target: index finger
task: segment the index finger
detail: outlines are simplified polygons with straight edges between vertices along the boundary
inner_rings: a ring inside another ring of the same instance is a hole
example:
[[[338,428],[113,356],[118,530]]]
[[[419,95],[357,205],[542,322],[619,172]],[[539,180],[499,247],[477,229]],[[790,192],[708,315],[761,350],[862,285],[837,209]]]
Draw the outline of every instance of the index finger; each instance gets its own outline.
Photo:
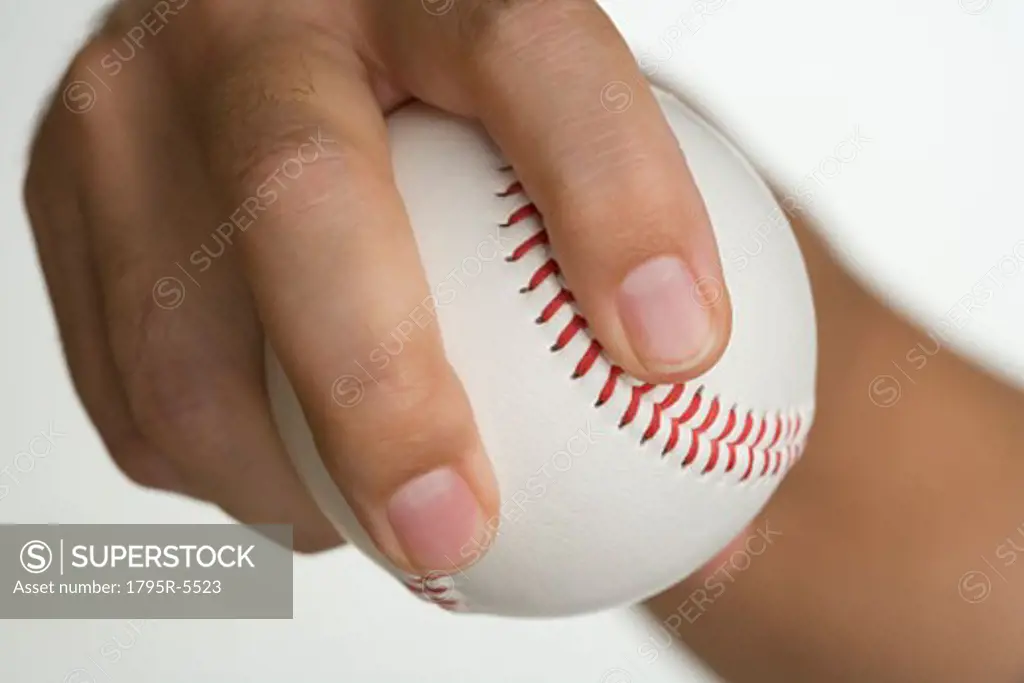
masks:
[[[360,528],[334,498],[318,500],[332,519],[343,520],[345,536],[366,549],[365,536],[392,565],[418,574],[473,563],[490,540],[486,522],[496,516],[498,493],[464,389],[445,357],[437,325],[411,336],[387,363],[378,365],[357,401],[348,401],[346,380],[371,362],[377,349],[430,294],[413,234],[392,177],[387,131],[380,105],[345,44],[298,28],[300,51],[292,34],[244,43],[213,87],[211,117],[224,137],[209,140],[213,163],[244,227],[238,243],[250,285],[268,337],[298,397],[325,466]]]

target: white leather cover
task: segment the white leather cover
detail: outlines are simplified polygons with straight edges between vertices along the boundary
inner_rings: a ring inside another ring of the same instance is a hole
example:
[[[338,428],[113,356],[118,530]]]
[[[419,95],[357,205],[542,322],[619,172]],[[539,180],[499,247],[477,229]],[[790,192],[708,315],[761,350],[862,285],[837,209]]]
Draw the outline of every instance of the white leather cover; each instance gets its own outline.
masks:
[[[813,415],[816,356],[815,322],[808,280],[795,238],[770,192],[736,151],[678,100],[659,92],[660,101],[686,155],[707,206],[722,254],[745,244],[746,260],[730,259],[724,265],[734,311],[732,339],[721,361],[708,374],[684,386],[644,387],[626,376],[616,376],[602,354],[579,379],[573,376],[593,344],[586,328],[580,328],[560,350],[551,350],[562,333],[575,328],[572,303],[565,303],[545,323],[537,320],[564,287],[556,271],[546,275],[552,256],[545,242],[516,251],[544,228],[481,128],[418,104],[393,114],[389,123],[396,178],[411,219],[432,290],[435,319],[418,315],[419,324],[440,324],[447,354],[466,387],[503,498],[497,535],[484,557],[467,570],[421,577],[403,577],[375,550],[322,465],[294,394],[268,348],[268,379],[276,417],[293,459],[324,511],[350,541],[424,597],[452,610],[527,616],[569,615],[638,601],[669,587],[708,561],[752,520],[800,452]],[[401,336],[389,340],[352,375],[340,378],[339,411],[355,390],[372,381],[373,368],[398,346]],[[717,282],[703,282],[694,295],[710,301],[718,295]],[[523,291],[533,278],[537,287]]]

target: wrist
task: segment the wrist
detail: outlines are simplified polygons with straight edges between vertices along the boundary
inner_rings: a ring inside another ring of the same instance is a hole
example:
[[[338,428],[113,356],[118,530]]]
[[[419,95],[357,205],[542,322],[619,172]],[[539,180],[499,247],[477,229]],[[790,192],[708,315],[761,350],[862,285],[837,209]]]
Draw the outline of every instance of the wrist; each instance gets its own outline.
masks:
[[[1024,657],[1019,646],[1024,615],[1024,530],[1024,511],[1018,503],[1024,470],[1018,456],[1024,446],[1024,431],[1017,425],[1024,398],[955,356],[871,298],[836,265],[804,229],[799,231],[816,293],[820,343],[818,411],[804,458],[788,477],[750,532],[769,527],[777,537],[760,555],[739,546],[705,570],[650,602],[650,609],[665,630],[674,631],[730,680],[739,682],[844,680],[903,681],[1013,680],[1024,672]],[[914,350],[933,352],[902,375],[896,370]]]

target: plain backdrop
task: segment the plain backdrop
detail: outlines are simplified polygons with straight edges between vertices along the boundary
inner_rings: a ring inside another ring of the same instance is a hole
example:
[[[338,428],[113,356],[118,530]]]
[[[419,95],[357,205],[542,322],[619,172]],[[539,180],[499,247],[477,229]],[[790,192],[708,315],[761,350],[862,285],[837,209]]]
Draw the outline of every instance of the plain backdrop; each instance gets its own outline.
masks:
[[[683,91],[730,135],[781,190],[801,199],[851,266],[883,297],[928,327],[939,326],[952,308],[995,267],[1024,240],[1024,223],[1018,210],[1024,105],[1018,70],[1024,62],[1024,6],[1016,0],[860,0],[854,3],[813,0],[606,0],[603,4],[629,38],[645,71]],[[481,617],[456,617],[417,602],[355,553],[346,550],[296,560],[294,621],[0,621],[0,679],[19,682],[135,682],[328,680],[391,681],[580,681],[598,683],[684,683],[715,680],[682,651],[664,652],[651,664],[637,650],[654,629],[631,610],[561,621],[520,622]],[[60,433],[52,454],[22,462],[17,481],[0,501],[0,522],[207,522],[223,520],[220,512],[183,499],[140,491],[128,483],[110,463],[70,386],[20,198],[25,152],[36,112],[103,4],[95,0],[0,0],[0,349],[0,468],[9,467],[34,436],[51,429]],[[1001,278],[998,289],[956,334],[953,344],[1012,381],[1024,381],[1024,264]],[[99,652],[118,651],[116,663]]]

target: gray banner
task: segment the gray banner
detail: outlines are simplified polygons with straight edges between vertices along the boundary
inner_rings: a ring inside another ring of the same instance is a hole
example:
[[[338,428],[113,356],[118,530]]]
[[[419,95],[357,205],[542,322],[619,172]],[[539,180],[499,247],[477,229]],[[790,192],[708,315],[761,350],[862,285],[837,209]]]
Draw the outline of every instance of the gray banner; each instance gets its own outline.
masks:
[[[292,618],[293,607],[292,527],[279,525],[0,525],[0,619],[99,618],[242,618],[253,619]]]

